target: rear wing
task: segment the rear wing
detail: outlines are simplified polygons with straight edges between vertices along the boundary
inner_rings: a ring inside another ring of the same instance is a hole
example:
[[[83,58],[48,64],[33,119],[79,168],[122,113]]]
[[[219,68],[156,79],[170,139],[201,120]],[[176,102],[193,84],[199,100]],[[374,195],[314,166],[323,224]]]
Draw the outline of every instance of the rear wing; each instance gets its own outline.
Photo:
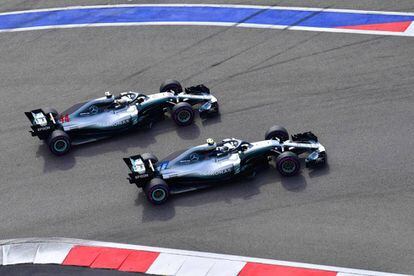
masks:
[[[39,137],[41,140],[45,139],[56,129],[57,123],[51,112],[47,114],[41,109],[37,109],[29,112],[25,112],[26,117],[29,119],[32,125],[31,126],[32,131],[30,131],[31,135]]]
[[[143,159],[141,155],[135,155],[127,158],[123,158],[124,161],[130,170],[129,177],[126,179],[128,179],[130,184],[135,184],[139,187],[143,187],[145,183],[146,183],[153,178],[155,174],[155,170],[154,165],[151,161],[152,160],[147,160]]]

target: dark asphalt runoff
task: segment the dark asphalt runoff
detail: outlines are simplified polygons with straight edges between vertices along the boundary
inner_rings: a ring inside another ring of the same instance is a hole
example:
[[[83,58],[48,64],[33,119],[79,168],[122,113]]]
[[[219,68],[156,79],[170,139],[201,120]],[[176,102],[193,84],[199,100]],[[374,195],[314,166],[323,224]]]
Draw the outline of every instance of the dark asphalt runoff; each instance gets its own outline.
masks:
[[[58,236],[203,251],[411,274],[414,267],[414,87],[414,38],[401,37],[222,27],[147,26],[143,27],[113,27],[49,30],[0,34],[0,139],[1,143],[0,168],[0,239],[27,237]],[[303,170],[299,177],[283,178],[272,168],[262,172],[253,180],[173,197],[166,205],[155,207],[148,203],[142,192],[125,180],[128,170],[121,158],[137,153],[152,152],[161,158],[173,151],[202,143],[210,136],[218,140],[228,137],[237,137],[251,141],[262,140],[266,129],[275,124],[286,126],[291,133],[311,130],[319,136],[329,155],[329,166],[321,170]],[[29,122],[22,112],[48,106],[62,110],[74,103],[103,95],[105,91],[118,92],[132,90],[154,93],[167,78],[179,79],[185,85],[205,83],[220,100],[222,117],[203,122],[198,118],[193,126],[178,128],[168,119],[158,124],[150,132],[139,132],[75,148],[70,154],[59,158],[51,155],[46,146],[28,134]],[[236,1],[245,4],[265,4],[414,12],[414,1],[300,1]],[[117,3],[121,1],[8,1],[0,3],[0,11],[6,11],[69,5]]]
[[[0,274],[10,276],[22,276],[26,275],[35,276],[45,276],[49,275],[58,276],[74,276],[72,275],[81,276],[133,276],[146,275],[143,273],[133,273],[117,271],[113,270],[101,269],[92,269],[84,267],[63,266],[53,265],[42,265],[24,264],[19,265],[10,266],[0,266]]]

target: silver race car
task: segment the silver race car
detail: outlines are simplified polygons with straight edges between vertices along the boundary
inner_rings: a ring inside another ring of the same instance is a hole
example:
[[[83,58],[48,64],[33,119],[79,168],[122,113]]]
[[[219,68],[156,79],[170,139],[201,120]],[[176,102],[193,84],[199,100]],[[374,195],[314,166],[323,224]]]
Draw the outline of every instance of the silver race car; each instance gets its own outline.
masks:
[[[46,141],[52,153],[62,155],[68,152],[73,145],[94,141],[111,136],[118,133],[137,128],[151,128],[153,123],[163,118],[166,112],[170,112],[173,120],[179,126],[187,126],[193,122],[195,114],[193,107],[198,107],[198,112],[202,118],[218,114],[219,108],[217,100],[206,86],[200,85],[190,87],[183,89],[180,83],[174,80],[168,80],[160,86],[160,93],[148,95],[136,92],[124,92],[116,97],[107,91],[103,97],[77,104],[59,114],[55,109],[48,108],[33,110],[25,113],[31,122],[32,135]]]
[[[233,138],[225,139],[218,144],[212,139],[207,139],[207,143],[171,155],[160,161],[152,154],[146,153],[123,159],[130,170],[128,179],[131,184],[135,184],[144,191],[148,200],[155,204],[162,204],[167,200],[170,194],[179,193],[200,189],[238,177],[254,177],[259,166],[268,165],[269,161],[274,160],[277,170],[284,176],[292,176],[298,174],[301,164],[297,155],[305,154],[305,161],[306,167],[316,167],[324,165],[327,159],[325,148],[318,142],[318,138],[312,132],[300,133],[289,137],[288,133],[284,127],[274,126],[265,133],[265,140],[252,143],[242,140]]]

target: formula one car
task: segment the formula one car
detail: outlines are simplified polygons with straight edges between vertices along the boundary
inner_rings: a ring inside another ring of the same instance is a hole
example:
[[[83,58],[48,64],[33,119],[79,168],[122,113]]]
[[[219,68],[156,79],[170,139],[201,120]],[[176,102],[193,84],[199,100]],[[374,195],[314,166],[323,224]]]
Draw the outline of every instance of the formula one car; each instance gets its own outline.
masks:
[[[259,166],[268,165],[269,161],[274,160],[277,169],[282,176],[292,176],[298,174],[301,165],[298,155],[306,154],[305,165],[310,168],[317,167],[325,164],[327,159],[325,148],[318,142],[318,138],[311,132],[300,133],[291,136],[291,140],[285,128],[273,125],[265,134],[265,140],[252,143],[242,140],[233,138],[225,139],[217,144],[212,138],[207,139],[207,143],[171,155],[160,162],[153,154],[146,153],[129,157],[124,159],[131,172],[127,178],[131,184],[135,184],[144,191],[148,200],[154,204],[162,204],[168,199],[169,195],[204,188],[238,177],[254,177]]]
[[[211,94],[209,89],[203,85],[194,86],[183,89],[180,83],[174,80],[168,80],[160,86],[160,93],[149,95],[136,92],[124,92],[117,96],[113,96],[110,92],[106,92],[104,97],[77,104],[59,114],[55,109],[49,108],[37,109],[25,113],[31,122],[32,135],[46,141],[52,153],[62,155],[68,152],[72,145],[80,144],[98,140],[128,130],[141,127],[151,128],[153,123],[163,118],[166,112],[170,112],[173,120],[179,126],[187,126],[193,122],[195,114],[193,107],[198,107],[198,112],[202,118],[217,114],[219,110],[217,99]]]

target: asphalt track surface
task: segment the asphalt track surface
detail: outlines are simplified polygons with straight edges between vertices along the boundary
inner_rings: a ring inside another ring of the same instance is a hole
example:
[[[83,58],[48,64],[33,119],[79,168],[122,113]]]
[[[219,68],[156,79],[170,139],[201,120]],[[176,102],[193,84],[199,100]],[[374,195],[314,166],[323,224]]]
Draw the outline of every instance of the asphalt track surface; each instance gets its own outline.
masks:
[[[413,126],[414,42],[413,38],[223,27],[167,26],[114,27],[5,33],[0,35],[1,142],[0,239],[40,236],[59,236],[213,252],[412,274],[414,263],[414,211]],[[253,141],[262,139],[267,128],[274,124],[285,125],[291,133],[313,130],[326,147],[329,155],[329,166],[322,170],[309,171],[303,168],[301,175],[293,178],[281,178],[274,169],[265,170],[253,180],[173,197],[167,204],[157,207],[150,205],[139,190],[124,180],[128,171],[121,158],[135,153],[153,152],[161,158],[172,151],[203,143],[208,136],[216,138],[238,137]],[[69,155],[59,158],[52,156],[46,146],[28,135],[29,123],[23,113],[36,107],[51,106],[61,110],[73,103],[102,95],[104,91],[141,90],[148,93],[155,92],[163,79],[177,78],[186,85],[205,83],[220,100],[222,117],[203,122],[199,119],[190,127],[178,128],[168,119],[158,124],[149,133],[139,132],[75,148]],[[278,1],[276,5],[283,5],[414,12],[414,2],[408,1],[319,1]],[[109,3],[106,1],[36,1],[3,1],[0,10],[5,11],[68,5]],[[255,3],[270,4],[270,0]]]

